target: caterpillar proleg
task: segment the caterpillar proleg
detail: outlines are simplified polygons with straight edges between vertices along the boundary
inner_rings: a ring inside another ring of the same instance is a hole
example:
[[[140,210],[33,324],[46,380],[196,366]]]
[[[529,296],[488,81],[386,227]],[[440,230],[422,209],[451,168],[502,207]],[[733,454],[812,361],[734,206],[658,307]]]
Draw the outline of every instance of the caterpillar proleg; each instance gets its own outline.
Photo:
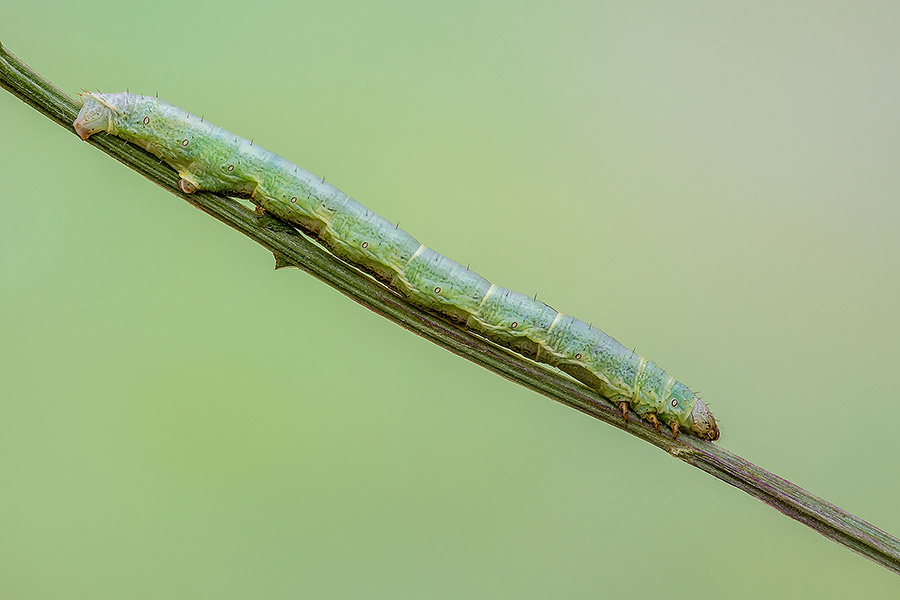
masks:
[[[631,351],[610,336],[580,320],[564,315],[532,297],[494,285],[473,271],[416,241],[412,236],[330,184],[264,148],[156,98],[126,93],[83,93],[83,106],[73,126],[83,140],[102,130],[139,145],[172,166],[180,174],[180,188],[188,194],[201,190],[248,198],[261,209],[312,234],[335,255],[355,265],[401,294],[408,302],[439,315],[521,355],[558,368],[597,391],[618,405],[627,420],[628,406],[659,429],[662,421],[676,434],[685,430],[703,439],[717,440],[720,432],[708,407],[688,388],[651,361]]]

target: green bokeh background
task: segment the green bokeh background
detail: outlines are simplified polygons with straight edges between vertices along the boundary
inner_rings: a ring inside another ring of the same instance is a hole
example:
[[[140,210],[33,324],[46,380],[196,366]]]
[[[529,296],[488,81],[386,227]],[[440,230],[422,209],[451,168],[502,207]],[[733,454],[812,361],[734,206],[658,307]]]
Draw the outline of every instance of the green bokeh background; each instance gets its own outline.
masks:
[[[489,277],[591,322],[656,361],[705,395],[723,426],[721,444],[894,533],[899,533],[897,344],[900,269],[898,4],[890,2],[682,2],[228,3],[159,1],[152,3],[5,3],[0,31],[2,43],[63,89],[151,92],[268,147],[331,181],[436,249]],[[887,597],[898,592],[897,577],[735,490],[606,425],[505,381],[395,326],[299,271],[272,271],[273,259],[261,248],[127,170],[4,92],[0,99],[0,591],[3,600],[67,598],[444,598],[747,597]]]

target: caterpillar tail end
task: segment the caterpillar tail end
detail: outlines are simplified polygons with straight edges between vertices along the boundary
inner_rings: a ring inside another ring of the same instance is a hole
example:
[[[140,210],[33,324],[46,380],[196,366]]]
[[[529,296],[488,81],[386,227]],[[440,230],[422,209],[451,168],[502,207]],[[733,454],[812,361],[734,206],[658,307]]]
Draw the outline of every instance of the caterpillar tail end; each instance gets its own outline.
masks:
[[[82,111],[74,121],[73,126],[76,132],[82,141],[86,141],[92,134],[97,132],[98,130],[94,125],[87,117],[87,115],[82,115],[86,111]]]
[[[716,421],[707,405],[697,397],[691,413],[692,423],[690,431],[700,438],[712,441],[719,439],[720,433]]]
[[[74,130],[84,142],[94,133],[110,130],[112,112],[121,113],[121,110],[116,107],[106,98],[101,94],[95,94],[91,92],[85,92],[80,95],[82,103],[82,107],[73,124]]]
[[[84,122],[77,118],[73,125],[76,132],[83,141],[85,141],[92,135],[93,131],[86,127]]]

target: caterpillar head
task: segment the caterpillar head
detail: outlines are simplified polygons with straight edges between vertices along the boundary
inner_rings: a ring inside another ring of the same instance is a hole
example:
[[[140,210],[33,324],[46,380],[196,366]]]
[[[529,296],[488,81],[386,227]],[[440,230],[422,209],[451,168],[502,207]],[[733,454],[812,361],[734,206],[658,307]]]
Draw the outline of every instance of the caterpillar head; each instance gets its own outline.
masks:
[[[694,434],[701,438],[713,441],[719,439],[719,430],[714,417],[705,403],[697,397],[691,413],[692,423],[691,430]]]
[[[83,105],[76,119],[73,124],[76,131],[82,140],[87,140],[92,134],[102,131],[113,131],[113,114],[123,114],[123,110],[116,105],[116,97],[121,94],[110,94],[106,95],[98,93],[85,92],[80,94]]]

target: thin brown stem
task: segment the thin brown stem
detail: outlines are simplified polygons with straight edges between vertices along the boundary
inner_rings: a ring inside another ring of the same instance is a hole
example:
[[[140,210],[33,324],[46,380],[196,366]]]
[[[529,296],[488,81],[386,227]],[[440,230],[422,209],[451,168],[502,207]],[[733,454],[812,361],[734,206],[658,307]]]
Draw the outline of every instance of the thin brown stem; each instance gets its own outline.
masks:
[[[506,350],[406,303],[395,293],[332,255],[292,227],[267,217],[261,219],[234,199],[207,193],[183,194],[177,184],[177,175],[167,166],[137,147],[112,136],[93,136],[88,142],[174,195],[186,201],[265,247],[276,256],[278,266],[295,265],[366,307],[417,334],[512,381],[625,431],[742,490],[829,538],[900,574],[900,540],[797,486],[711,443],[686,435],[673,439],[669,432],[660,433],[647,423],[638,419],[624,420],[619,409],[595,392],[563,375]],[[0,85],[74,135],[72,124],[80,107],[77,101],[41,77],[0,45]]]

